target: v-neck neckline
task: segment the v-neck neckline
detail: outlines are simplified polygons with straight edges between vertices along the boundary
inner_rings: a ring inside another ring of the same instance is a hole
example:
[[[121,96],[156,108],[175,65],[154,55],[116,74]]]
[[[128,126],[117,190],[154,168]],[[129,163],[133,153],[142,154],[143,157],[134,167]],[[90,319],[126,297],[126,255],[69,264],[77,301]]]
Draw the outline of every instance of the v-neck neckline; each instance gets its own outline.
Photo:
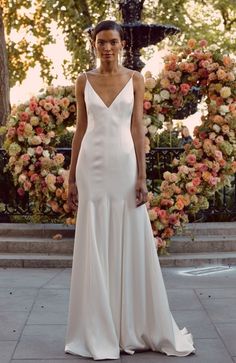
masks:
[[[106,109],[110,109],[111,107],[115,102],[119,96],[125,89],[129,83],[133,78],[133,74],[120,90],[115,97],[109,106],[106,105],[106,104],[101,97],[94,88],[91,84],[87,76],[86,77],[86,81],[89,85],[93,91],[101,101],[106,108]]]

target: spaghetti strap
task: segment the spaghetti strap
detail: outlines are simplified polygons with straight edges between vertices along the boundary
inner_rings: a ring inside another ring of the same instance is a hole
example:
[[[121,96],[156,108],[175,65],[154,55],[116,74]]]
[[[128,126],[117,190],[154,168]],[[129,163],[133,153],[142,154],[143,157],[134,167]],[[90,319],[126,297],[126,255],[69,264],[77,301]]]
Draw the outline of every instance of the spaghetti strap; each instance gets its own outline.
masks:
[[[85,74],[86,80],[88,79],[87,74],[87,72],[82,72]]]

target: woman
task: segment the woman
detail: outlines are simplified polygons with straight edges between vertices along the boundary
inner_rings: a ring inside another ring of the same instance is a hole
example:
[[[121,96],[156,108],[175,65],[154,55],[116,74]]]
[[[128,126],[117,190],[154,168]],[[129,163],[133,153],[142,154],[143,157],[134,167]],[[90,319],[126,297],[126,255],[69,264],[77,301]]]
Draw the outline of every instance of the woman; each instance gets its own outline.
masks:
[[[122,28],[114,21],[103,21],[94,28],[94,48],[100,61],[100,67],[79,76],[76,82],[77,112],[77,126],[72,145],[72,155],[69,178],[69,187],[68,200],[71,207],[76,208],[78,194],[79,207],[75,238],[65,352],[95,359],[119,359],[121,351],[131,354],[139,350],[149,350],[158,351],[171,355],[184,356],[194,352],[192,337],[185,328],[180,331],[170,313],[167,297],[146,206],[147,195],[145,167],[144,138],[142,119],[144,85],[142,75],[119,65],[119,55],[124,45]]]

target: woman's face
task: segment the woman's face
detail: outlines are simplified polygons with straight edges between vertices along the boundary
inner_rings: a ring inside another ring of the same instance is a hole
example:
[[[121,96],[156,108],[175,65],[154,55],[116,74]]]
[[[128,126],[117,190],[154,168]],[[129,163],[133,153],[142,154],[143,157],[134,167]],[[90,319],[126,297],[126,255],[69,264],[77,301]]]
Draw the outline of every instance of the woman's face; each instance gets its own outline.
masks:
[[[119,32],[115,30],[103,30],[98,33],[95,40],[94,45],[96,52],[97,57],[101,59],[101,61],[113,61],[118,59],[119,53],[122,48],[123,48],[124,42],[122,41],[121,40]]]

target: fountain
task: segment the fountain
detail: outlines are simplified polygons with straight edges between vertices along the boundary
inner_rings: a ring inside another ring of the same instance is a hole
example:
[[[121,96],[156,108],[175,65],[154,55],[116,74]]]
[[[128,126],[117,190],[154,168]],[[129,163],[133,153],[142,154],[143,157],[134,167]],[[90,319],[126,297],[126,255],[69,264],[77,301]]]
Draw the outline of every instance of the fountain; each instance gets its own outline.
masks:
[[[140,56],[140,49],[148,46],[156,44],[168,36],[176,34],[180,32],[179,28],[171,25],[151,24],[143,24],[141,21],[141,15],[143,7],[144,0],[119,0],[119,10],[121,11],[123,22],[122,27],[124,31],[126,44],[124,48],[124,58],[123,65],[129,68],[136,70],[141,71],[145,64],[141,61]]]
[[[151,24],[143,24],[141,21],[141,15],[143,7],[144,0],[118,0],[119,8],[120,12],[121,11],[123,22],[121,25],[124,31],[125,37],[125,43],[123,61],[123,65],[131,69],[141,71],[145,64],[141,61],[140,56],[140,49],[148,46],[156,44],[168,36],[176,34],[181,30],[176,27],[171,25]],[[90,44],[91,42],[91,37],[93,28],[91,26],[85,30],[89,36]]]

